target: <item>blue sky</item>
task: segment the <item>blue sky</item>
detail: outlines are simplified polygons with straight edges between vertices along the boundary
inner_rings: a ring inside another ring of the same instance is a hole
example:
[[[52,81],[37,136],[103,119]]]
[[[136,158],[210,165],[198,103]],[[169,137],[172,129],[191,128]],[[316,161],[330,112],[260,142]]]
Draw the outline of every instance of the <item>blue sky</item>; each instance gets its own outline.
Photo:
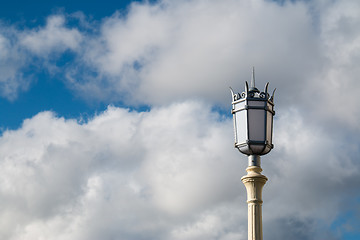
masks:
[[[85,117],[93,115],[97,111],[103,111],[109,103],[101,102],[86,102],[81,99],[72,93],[61,80],[61,76],[51,76],[45,71],[40,68],[35,71],[32,66],[27,72],[29,74],[36,74],[36,79],[29,89],[20,95],[15,101],[9,101],[5,98],[0,99],[2,120],[1,118],[1,125],[2,129],[11,129],[19,127],[23,120],[33,116],[39,112],[47,110],[54,111],[62,116],[79,118],[81,116]],[[20,29],[27,28],[35,28],[46,24],[46,19],[53,14],[71,14],[77,12],[83,13],[93,21],[98,21],[115,13],[115,11],[119,11],[125,14],[131,1],[88,1],[85,3],[81,1],[37,1],[33,2],[25,1],[12,1],[3,3],[0,11],[1,21],[5,24],[11,24]],[[55,59],[57,64],[63,64],[71,59],[71,54],[63,53],[59,59]],[[112,102],[112,104],[122,104],[120,103]],[[11,109],[17,109],[15,112]]]
[[[265,239],[359,239],[360,195],[359,159],[360,111],[357,105],[360,86],[358,61],[360,56],[360,4],[357,0],[341,1],[323,1],[209,0],[163,1],[15,1],[3,3],[0,12],[0,213],[0,239],[87,239],[137,239],[184,240],[213,239],[226,240],[247,239],[247,214],[245,189],[239,179],[245,174],[246,158],[234,149],[229,86],[239,92],[243,91],[245,81],[250,80],[252,66],[256,67],[256,85],[260,89],[269,81],[271,90],[277,88],[275,96],[274,149],[262,158],[263,174],[270,178],[264,187],[263,223]]]
[[[98,1],[87,1],[86,3],[81,1],[73,1],[55,0],[50,2],[45,0],[41,1],[37,1],[30,2],[26,1],[14,1],[3,3],[3,7],[1,11],[2,19],[7,21],[16,22],[21,22],[25,24],[25,26],[30,26],[34,24],[44,23],[44,19],[51,14],[56,13],[63,11],[69,13],[80,11],[87,15],[93,18],[98,20],[111,15],[117,10],[126,12],[128,5],[133,1],[114,1],[108,0],[100,2]]]

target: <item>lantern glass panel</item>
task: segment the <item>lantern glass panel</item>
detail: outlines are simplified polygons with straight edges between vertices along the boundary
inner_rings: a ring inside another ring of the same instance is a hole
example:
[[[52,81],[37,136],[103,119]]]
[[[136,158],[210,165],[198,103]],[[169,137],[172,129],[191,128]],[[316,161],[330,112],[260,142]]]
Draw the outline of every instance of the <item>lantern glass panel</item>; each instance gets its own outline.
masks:
[[[241,101],[234,104],[234,111],[236,111],[240,109],[244,109],[245,105],[245,101]]]
[[[235,113],[236,140],[237,143],[241,143],[246,142],[247,137],[246,130],[247,123],[246,118],[246,110],[242,110]],[[240,109],[241,108],[244,108],[245,104],[245,102],[242,102],[235,105],[241,105]],[[237,109],[239,109],[239,106],[236,106]]]
[[[267,128],[266,130],[267,134],[266,139],[269,143],[270,145],[272,142],[272,124],[273,116],[271,112],[268,111],[266,112],[267,116]]]
[[[249,124],[248,128],[249,132],[249,140],[256,141],[264,141],[265,139],[265,111],[261,109],[249,109],[248,112],[248,120]]]
[[[265,106],[265,102],[263,101],[248,101],[248,105],[251,106]]]

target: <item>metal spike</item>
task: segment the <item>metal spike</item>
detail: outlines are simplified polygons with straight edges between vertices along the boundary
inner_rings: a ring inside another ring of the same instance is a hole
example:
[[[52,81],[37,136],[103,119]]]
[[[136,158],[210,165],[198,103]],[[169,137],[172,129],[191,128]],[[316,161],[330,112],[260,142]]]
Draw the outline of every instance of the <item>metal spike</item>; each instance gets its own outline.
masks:
[[[252,71],[251,78],[251,83],[250,87],[253,88],[255,88],[255,68],[254,66]]]
[[[268,88],[269,82],[267,82],[265,86],[264,93],[267,94],[268,92]]]
[[[232,97],[232,98],[234,102],[234,93],[232,88],[230,87],[229,86]]]
[[[249,82],[245,81],[245,93],[248,93],[249,92],[249,88],[248,83]]]
[[[274,96],[274,94],[276,90],[276,87],[273,91],[271,98],[273,102]]]
[[[252,75],[251,84],[251,88],[255,88],[255,69],[253,66],[252,71]]]

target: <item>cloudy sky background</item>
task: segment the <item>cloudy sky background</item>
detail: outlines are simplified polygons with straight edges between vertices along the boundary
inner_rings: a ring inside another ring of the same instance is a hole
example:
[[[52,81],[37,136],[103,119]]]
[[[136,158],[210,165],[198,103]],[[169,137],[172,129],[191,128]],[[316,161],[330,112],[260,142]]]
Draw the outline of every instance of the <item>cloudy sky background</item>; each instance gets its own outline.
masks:
[[[245,174],[248,159],[234,149],[229,86],[239,92],[243,91],[245,81],[250,81],[251,67],[255,65],[257,87],[261,89],[269,81],[271,90],[276,87],[275,102],[274,150],[262,158],[263,172],[269,179],[263,190],[263,215],[264,239],[360,239],[360,227],[360,109],[358,105],[360,90],[360,2],[356,0],[338,1],[191,0],[181,1],[162,0],[149,2],[113,1],[94,2],[45,1],[4,3],[0,12],[0,125],[2,133],[0,139],[0,239],[18,240],[24,239],[91,240],[103,239],[216,240],[247,239],[247,212],[245,188],[239,179]]]

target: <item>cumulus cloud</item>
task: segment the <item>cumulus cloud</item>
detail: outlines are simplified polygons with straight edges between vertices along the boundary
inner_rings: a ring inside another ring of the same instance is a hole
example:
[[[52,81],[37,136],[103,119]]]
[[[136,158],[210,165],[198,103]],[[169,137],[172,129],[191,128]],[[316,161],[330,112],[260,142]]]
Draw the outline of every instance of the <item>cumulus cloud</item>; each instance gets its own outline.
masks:
[[[51,72],[57,69],[56,61],[60,55],[68,51],[72,52],[71,64],[57,72],[77,94],[81,94],[84,98],[105,101],[120,101],[127,105],[135,105],[142,104],[156,106],[189,98],[202,99],[223,107],[228,101],[227,87],[231,86],[241,91],[244,81],[250,79],[250,67],[256,65],[259,89],[268,81],[277,89],[282,98],[277,99],[277,107],[286,108],[290,105],[305,109],[319,120],[326,116],[336,123],[345,119],[338,119],[351,109],[355,109],[358,71],[356,64],[358,58],[359,32],[357,26],[359,21],[357,1],[311,2],[302,1],[278,3],[270,1],[209,1],[192,1],[159,1],[155,3],[132,3],[126,12],[117,12],[98,23],[86,22],[86,18],[82,15],[79,25],[69,25],[66,20],[80,18],[73,15],[59,15],[49,16],[45,25],[24,31],[16,30],[11,38],[3,34],[0,44],[3,51],[1,58],[5,66],[10,69],[3,78],[3,96],[14,99],[19,91],[27,89],[29,79],[23,74],[35,55],[39,65]],[[346,122],[353,128],[358,128],[359,111],[355,110]],[[347,98],[336,98],[340,88],[348,90]],[[335,108],[335,118],[332,113]]]
[[[210,105],[194,101],[187,101],[153,109],[147,112],[138,112],[112,107],[83,124],[71,119],[60,118],[49,112],[44,112],[24,121],[20,129],[4,132],[0,140],[1,167],[0,174],[1,185],[0,236],[7,239],[110,239],[114,238],[131,239],[176,239],[180,240],[215,239],[246,239],[247,217],[245,189],[239,178],[245,174],[246,159],[232,147],[232,121],[212,111]],[[328,229],[332,222],[344,207],[341,202],[350,200],[355,196],[360,182],[357,176],[359,164],[352,161],[349,155],[337,156],[334,141],[322,139],[328,134],[309,128],[299,133],[304,128],[304,118],[293,112],[280,118],[275,140],[276,149],[263,160],[264,173],[270,180],[264,188],[264,215],[265,237],[276,240],[278,236],[298,235],[310,239],[323,233],[323,229]],[[309,223],[316,227],[308,231]],[[336,237],[335,233],[329,232],[329,237]],[[311,151],[314,147],[320,151]]]
[[[356,107],[356,97],[360,88],[358,78],[360,71],[357,63],[360,58],[360,29],[357,27],[360,22],[360,17],[356,10],[359,9],[360,5],[359,1],[353,1],[341,2],[339,1],[330,6],[324,7],[321,20],[321,30],[322,52],[326,57],[326,61],[323,68],[319,72],[315,79],[312,80],[314,87],[312,93],[319,104],[315,109],[325,117],[334,119],[336,123],[344,122],[349,126],[359,131],[360,112],[358,107]],[[348,117],[344,118],[345,114]]]
[[[0,92],[3,97],[15,99],[18,92],[26,89],[32,80],[25,73],[34,58],[49,71],[55,65],[57,57],[67,51],[72,51],[75,60],[62,69],[63,77],[76,94],[105,101],[118,100],[130,106],[141,104],[152,106],[148,112],[139,112],[113,107],[83,123],[44,112],[26,120],[21,128],[13,131],[5,131],[0,139],[0,237],[6,239],[156,239],[196,240],[201,239],[246,239],[247,216],[245,191],[239,178],[245,174],[246,159],[232,148],[232,124],[230,119],[210,110],[215,105],[230,104],[227,89],[230,85],[241,92],[244,80],[249,80],[251,65],[257,66],[258,86],[268,81],[278,90],[275,96],[276,110],[274,139],[275,149],[262,159],[264,174],[270,179],[264,189],[264,236],[268,239],[290,238],[295,239],[314,239],[327,233],[326,239],[341,239],[341,233],[334,231],[331,224],[341,213],[350,211],[357,202],[360,183],[358,158],[360,151],[358,140],[360,113],[357,103],[359,69],[356,65],[359,57],[359,16],[356,11],[360,7],[358,1],[306,2],[236,1],[164,1],[153,3],[132,3],[127,13],[116,13],[86,31],[66,24],[67,17],[59,15],[49,17],[45,26],[23,31],[1,25],[0,40]]]
[[[264,81],[269,80],[276,84],[281,82],[285,89],[294,90],[319,66],[318,37],[314,32],[311,15],[303,2],[281,6],[273,2],[263,1],[253,1],[249,2],[229,0],[225,1],[160,1],[155,4],[133,4],[126,15],[116,14],[104,20],[101,26],[100,36],[90,38],[90,43],[82,55],[80,64],[86,63],[93,74],[81,79],[83,72],[69,71],[69,80],[78,79],[74,88],[83,91],[94,90],[94,84],[103,91],[96,91],[94,95],[101,99],[115,96],[130,104],[140,103],[154,105],[162,104],[169,101],[200,97],[218,104],[223,104],[228,96],[225,91],[219,94],[218,89],[225,89],[230,85],[239,87],[239,80],[249,80],[250,66],[254,65],[261,70]],[[290,79],[285,82],[280,79]]]
[[[278,89],[277,94],[282,97],[277,99],[277,106],[285,109],[289,106],[296,106],[310,113],[315,120],[321,122],[324,117],[328,118],[334,125],[345,120],[341,117],[351,109],[359,109],[355,106],[358,86],[357,75],[358,44],[359,32],[357,27],[359,19],[357,12],[359,2],[353,1],[328,3],[324,2],[315,3],[298,1],[294,3],[286,2],[282,5],[269,1],[258,1],[242,2],[229,0],[224,2],[212,1],[160,1],[155,4],[143,3],[132,4],[127,15],[117,13],[103,20],[99,34],[91,35],[74,68],[68,68],[66,76],[71,87],[86,98],[91,94],[91,98],[103,100],[119,100],[131,105],[143,104],[155,106],[189,98],[200,98],[223,107],[228,101],[227,87],[231,86],[242,91],[244,81],[250,79],[250,66],[256,65],[259,87],[268,81]],[[359,112],[355,110],[345,123],[358,130]],[[347,98],[337,98],[341,88],[348,92]]]
[[[41,113],[31,119],[26,120],[19,130],[4,132],[0,144],[2,157],[1,192],[3,208],[0,214],[3,222],[1,232],[2,238],[11,239],[37,238],[64,239],[109,239],[113,236],[121,236],[130,239],[147,239],[152,236],[166,239],[179,222],[184,225],[206,209],[237,195],[238,191],[231,191],[228,186],[237,186],[237,171],[231,167],[235,162],[233,157],[228,158],[222,156],[227,148],[231,147],[231,139],[226,139],[223,133],[232,131],[224,126],[231,126],[230,120],[223,120],[207,106],[195,102],[172,105],[168,108],[139,113],[112,107],[85,124],[80,124],[76,121],[59,118],[48,112]],[[170,109],[178,114],[168,115]],[[225,172],[214,178],[218,171]],[[224,145],[216,143],[221,138]],[[202,112],[198,116],[193,112]]]
[[[23,72],[27,65],[28,61],[27,57],[17,45],[17,43],[13,41],[14,32],[13,29],[6,29],[6,31],[0,31],[0,73],[1,71],[0,80],[0,95],[10,100],[15,100],[19,92],[24,91],[28,89],[29,83],[27,76]]]
[[[64,26],[65,22],[65,17],[61,15],[56,15],[48,18],[47,21],[46,26],[40,28],[36,30],[28,30],[21,34],[20,39],[20,44],[35,54],[43,56],[55,51],[62,52],[69,49],[72,50],[76,50],[81,42],[82,36],[80,32],[76,29],[71,29]]]
[[[13,26],[8,26],[4,24],[0,24],[0,69],[1,73],[0,78],[0,95],[5,98],[14,101],[17,97],[19,93],[28,90],[29,86],[36,80],[34,76],[37,70],[53,72],[56,68],[56,62],[63,53],[70,50],[76,52],[82,39],[82,34],[76,29],[70,29],[65,26],[65,17],[61,15],[55,15],[49,17],[45,26],[33,29],[20,30]],[[50,58],[56,53],[57,55],[53,62],[49,62]]]

